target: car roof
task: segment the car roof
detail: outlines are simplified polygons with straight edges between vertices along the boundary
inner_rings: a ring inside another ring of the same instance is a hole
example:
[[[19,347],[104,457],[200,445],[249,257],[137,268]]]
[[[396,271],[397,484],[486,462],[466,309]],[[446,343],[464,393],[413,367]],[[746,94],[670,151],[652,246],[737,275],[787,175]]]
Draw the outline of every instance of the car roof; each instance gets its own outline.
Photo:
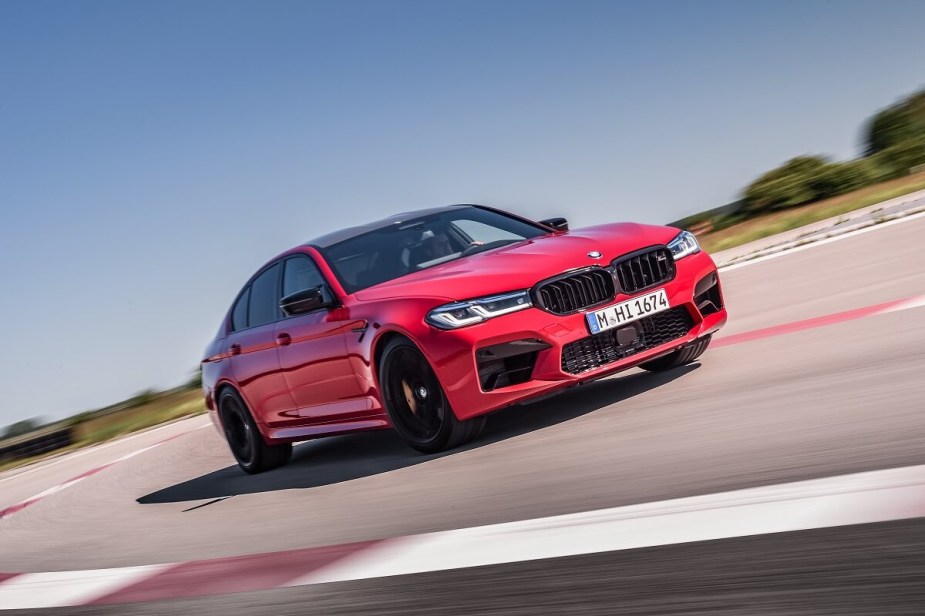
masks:
[[[451,210],[460,207],[483,207],[473,204],[456,204],[406,212],[393,215],[383,219],[360,225],[346,228],[322,235],[305,243],[308,245],[324,249],[338,243],[382,228],[427,216]]]

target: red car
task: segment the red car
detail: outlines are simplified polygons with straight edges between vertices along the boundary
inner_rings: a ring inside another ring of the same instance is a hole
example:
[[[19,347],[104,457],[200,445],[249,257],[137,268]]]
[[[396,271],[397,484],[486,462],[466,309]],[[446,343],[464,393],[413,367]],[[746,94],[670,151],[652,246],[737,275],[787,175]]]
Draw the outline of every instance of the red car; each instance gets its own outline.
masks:
[[[224,434],[240,467],[251,474],[277,467],[289,459],[293,442],[361,430],[394,428],[409,445],[425,453],[455,447],[477,436],[492,411],[636,366],[659,372],[692,361],[705,351],[713,334],[727,321],[716,266],[690,233],[668,227],[621,223],[570,231],[564,218],[535,222],[484,206],[460,205],[413,212],[325,235],[273,258],[249,280],[231,307],[202,364],[203,386],[210,417]]]

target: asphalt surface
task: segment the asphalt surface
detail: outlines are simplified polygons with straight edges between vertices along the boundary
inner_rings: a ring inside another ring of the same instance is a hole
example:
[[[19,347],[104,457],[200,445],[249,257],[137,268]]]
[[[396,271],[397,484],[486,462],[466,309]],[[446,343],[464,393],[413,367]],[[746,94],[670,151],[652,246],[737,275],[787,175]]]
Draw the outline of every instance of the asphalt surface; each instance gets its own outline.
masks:
[[[868,470],[925,463],[925,307],[712,349],[695,365],[660,375],[633,371],[493,416],[482,438],[466,449],[439,456],[421,456],[407,449],[388,431],[300,444],[289,467],[252,478],[238,471],[218,435],[210,428],[195,430],[65,489],[0,522],[0,571],[48,571],[159,563],[366,540],[561,514]],[[113,608],[69,608],[49,613],[307,613],[410,613],[558,613],[925,614],[925,526],[919,520],[700,543],[388,579]],[[729,271],[722,277],[731,317],[723,336],[925,294],[925,269],[920,258],[925,219],[918,219]],[[127,451],[204,424],[198,417],[82,456],[55,460],[14,476],[0,475],[0,507],[8,506]]]

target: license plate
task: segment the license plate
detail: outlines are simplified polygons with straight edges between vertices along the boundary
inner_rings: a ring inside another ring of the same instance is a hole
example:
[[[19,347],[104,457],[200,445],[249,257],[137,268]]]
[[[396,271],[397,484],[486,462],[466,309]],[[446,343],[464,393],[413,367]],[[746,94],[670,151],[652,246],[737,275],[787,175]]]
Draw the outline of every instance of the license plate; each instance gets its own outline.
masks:
[[[665,310],[670,307],[667,299],[667,295],[664,289],[659,289],[654,292],[589,313],[585,315],[591,333],[595,334],[618,327],[622,325]]]

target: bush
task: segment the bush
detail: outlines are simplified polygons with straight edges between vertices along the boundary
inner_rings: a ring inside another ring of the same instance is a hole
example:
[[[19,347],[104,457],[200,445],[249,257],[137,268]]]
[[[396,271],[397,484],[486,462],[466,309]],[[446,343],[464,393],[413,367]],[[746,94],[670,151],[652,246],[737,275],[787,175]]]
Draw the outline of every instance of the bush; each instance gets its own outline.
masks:
[[[789,208],[807,203],[818,198],[814,181],[831,165],[824,157],[802,156],[791,159],[779,167],[761,176],[745,190],[745,210],[751,212],[761,212]]]
[[[192,374],[184,386],[188,389],[200,389],[202,386],[202,376],[201,369],[197,367]]]
[[[812,183],[816,194],[816,199],[822,199],[839,195],[864,187],[885,179],[886,174],[875,162],[863,159],[840,163],[833,163],[822,169]]]
[[[889,147],[868,158],[873,159],[873,164],[877,165],[889,179],[906,175],[915,167],[925,164],[925,134],[921,137],[908,140]]]
[[[135,408],[149,403],[156,399],[161,393],[154,389],[145,389],[124,402],[124,408]]]

